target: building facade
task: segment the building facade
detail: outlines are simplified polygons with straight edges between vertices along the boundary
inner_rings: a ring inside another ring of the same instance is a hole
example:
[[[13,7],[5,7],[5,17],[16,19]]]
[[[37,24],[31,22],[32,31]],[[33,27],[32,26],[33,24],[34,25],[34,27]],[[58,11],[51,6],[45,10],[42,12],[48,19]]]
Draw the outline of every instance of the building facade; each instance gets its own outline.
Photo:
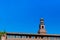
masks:
[[[1,40],[60,40],[60,35],[48,34],[45,33],[48,31],[45,30],[44,19],[42,17],[40,20],[39,29],[37,33],[38,34],[31,34],[19,33],[8,33],[8,32],[5,34],[1,36]]]

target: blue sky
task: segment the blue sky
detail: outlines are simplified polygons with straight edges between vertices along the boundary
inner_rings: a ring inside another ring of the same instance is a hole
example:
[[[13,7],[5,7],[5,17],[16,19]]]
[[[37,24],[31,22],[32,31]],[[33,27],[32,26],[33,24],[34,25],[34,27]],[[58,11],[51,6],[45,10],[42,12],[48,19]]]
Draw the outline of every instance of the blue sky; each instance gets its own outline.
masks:
[[[40,19],[41,17],[44,18],[45,22],[45,27],[48,34],[60,34],[59,29],[60,31],[60,0],[0,0],[0,31],[2,31],[6,30],[6,32],[16,32],[29,33],[37,33],[39,28]]]

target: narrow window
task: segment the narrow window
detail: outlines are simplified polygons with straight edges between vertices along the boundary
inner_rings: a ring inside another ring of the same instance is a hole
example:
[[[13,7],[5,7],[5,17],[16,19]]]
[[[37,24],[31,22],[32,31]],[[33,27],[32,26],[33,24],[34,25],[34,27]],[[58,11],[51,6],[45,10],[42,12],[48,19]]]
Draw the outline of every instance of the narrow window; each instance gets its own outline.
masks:
[[[42,30],[44,27],[45,26],[42,26]]]

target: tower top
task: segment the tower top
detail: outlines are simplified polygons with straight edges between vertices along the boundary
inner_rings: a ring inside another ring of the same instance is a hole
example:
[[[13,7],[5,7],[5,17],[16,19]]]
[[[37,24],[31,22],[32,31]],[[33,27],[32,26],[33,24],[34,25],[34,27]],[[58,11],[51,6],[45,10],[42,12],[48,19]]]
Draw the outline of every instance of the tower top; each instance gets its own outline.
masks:
[[[44,18],[40,18],[40,21],[44,21]]]
[[[46,34],[46,32],[44,23],[44,19],[42,17],[40,20],[39,29],[38,34]]]
[[[40,25],[44,25],[44,19],[42,17],[40,20]]]

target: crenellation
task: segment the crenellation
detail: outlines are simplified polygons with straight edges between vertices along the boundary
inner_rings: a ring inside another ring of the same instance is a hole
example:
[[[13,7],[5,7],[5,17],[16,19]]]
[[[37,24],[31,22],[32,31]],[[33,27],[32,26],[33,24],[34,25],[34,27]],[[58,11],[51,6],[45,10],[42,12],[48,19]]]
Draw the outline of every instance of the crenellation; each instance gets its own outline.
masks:
[[[46,34],[45,26],[44,23],[44,19],[42,18],[41,17],[39,27],[38,34],[31,34],[19,33],[7,33],[1,36],[1,40],[60,40],[60,35],[48,34]]]

